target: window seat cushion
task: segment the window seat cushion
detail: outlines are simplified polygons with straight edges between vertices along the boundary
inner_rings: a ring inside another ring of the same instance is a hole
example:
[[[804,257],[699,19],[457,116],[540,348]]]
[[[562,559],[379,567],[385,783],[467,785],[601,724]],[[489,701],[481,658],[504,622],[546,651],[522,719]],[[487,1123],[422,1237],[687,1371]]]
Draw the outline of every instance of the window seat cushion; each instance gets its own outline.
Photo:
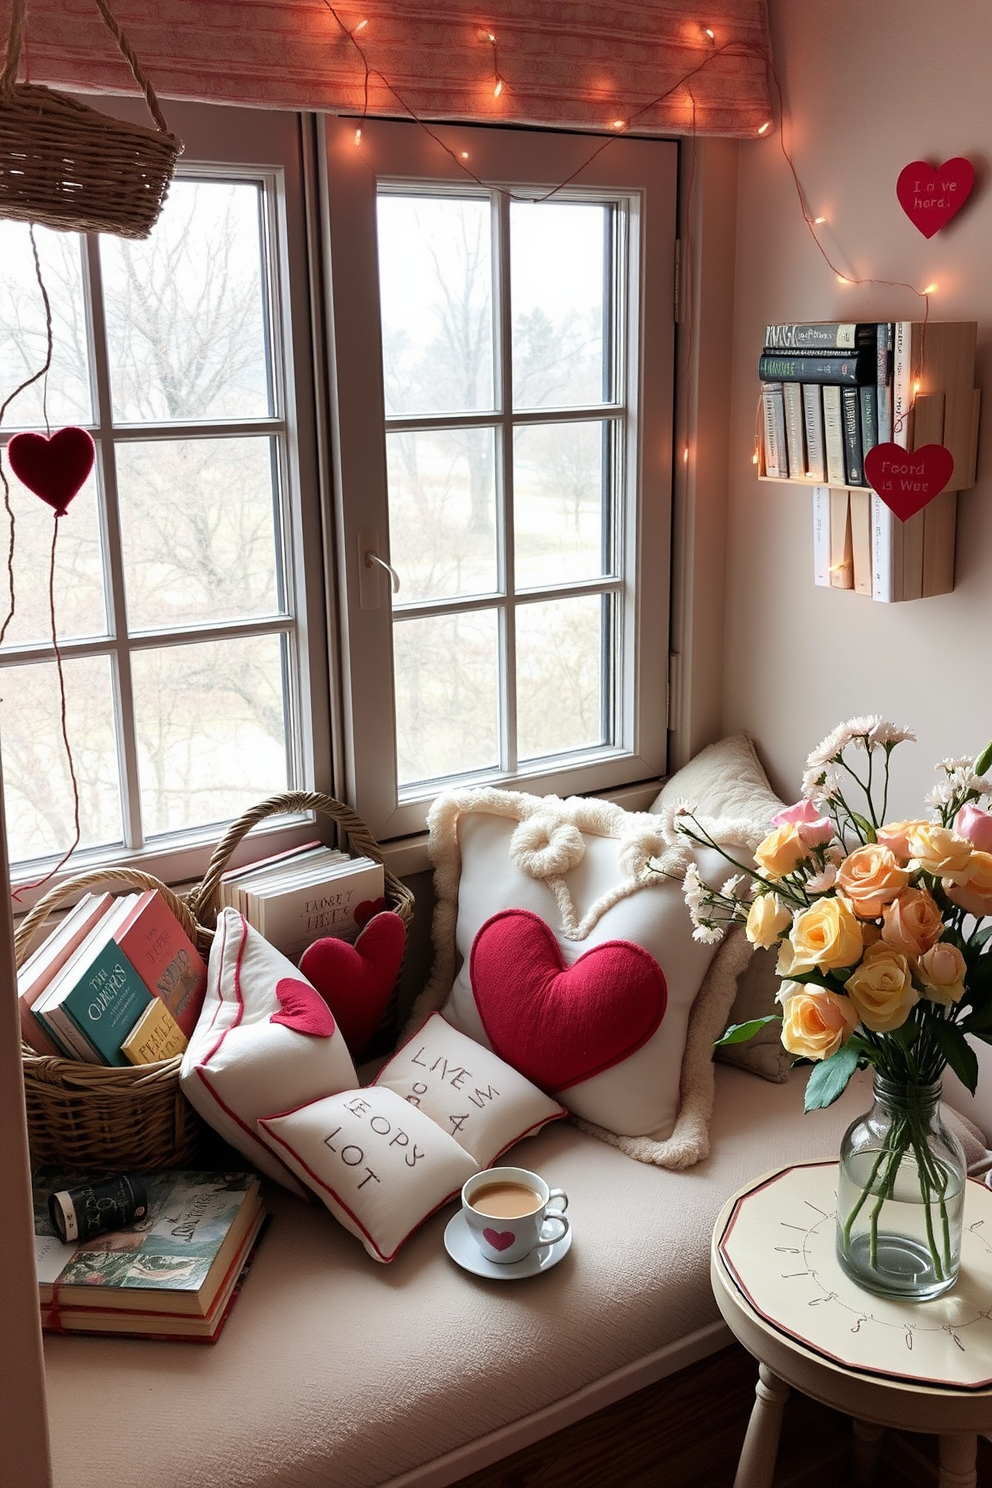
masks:
[[[709,1286],[708,1243],[717,1212],[729,1194],[753,1176],[791,1161],[835,1155],[844,1127],[870,1104],[867,1077],[857,1076],[835,1107],[803,1116],[803,1072],[781,1086],[720,1065],[709,1157],[683,1173],[639,1163],[568,1124],[555,1123],[513,1148],[513,1158],[567,1191],[575,1241],[561,1263],[546,1274],[515,1283],[489,1282],[463,1272],[447,1257],[441,1240],[454,1203],[429,1220],[388,1267],[375,1266],[325,1209],[269,1184],[265,1197],[274,1217],[220,1339],[214,1346],[46,1334],[47,1378],[55,1488],[101,1488],[119,1478],[122,1431],[144,1488],[371,1488],[445,1484],[543,1434],[540,1417],[560,1406],[578,1417],[604,1404],[603,1383],[628,1378],[633,1390],[691,1362],[679,1349],[703,1328],[714,1332],[693,1358],[726,1342]]]

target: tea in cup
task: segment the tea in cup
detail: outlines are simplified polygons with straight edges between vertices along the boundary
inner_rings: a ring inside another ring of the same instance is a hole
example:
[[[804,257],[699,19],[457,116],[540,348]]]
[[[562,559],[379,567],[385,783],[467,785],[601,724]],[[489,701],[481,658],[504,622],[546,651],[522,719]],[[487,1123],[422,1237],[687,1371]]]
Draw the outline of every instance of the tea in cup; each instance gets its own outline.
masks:
[[[569,1222],[562,1212],[567,1206],[567,1196],[562,1189],[551,1189],[539,1175],[514,1166],[486,1169],[467,1180],[462,1189],[462,1212],[468,1227],[484,1258],[500,1265],[524,1260],[535,1248],[557,1242],[568,1232]]]

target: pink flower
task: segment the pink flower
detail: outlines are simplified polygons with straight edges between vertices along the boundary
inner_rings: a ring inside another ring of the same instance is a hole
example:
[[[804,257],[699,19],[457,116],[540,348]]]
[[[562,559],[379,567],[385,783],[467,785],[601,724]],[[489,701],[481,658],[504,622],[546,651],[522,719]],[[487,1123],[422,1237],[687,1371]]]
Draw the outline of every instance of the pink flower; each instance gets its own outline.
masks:
[[[774,826],[796,825],[798,838],[809,849],[825,845],[830,842],[834,834],[833,824],[829,818],[819,815],[816,808],[810,800],[805,798],[779,812],[771,819]]]
[[[953,822],[953,830],[957,835],[970,841],[976,848],[987,852],[992,851],[992,815],[970,803],[961,807]]]

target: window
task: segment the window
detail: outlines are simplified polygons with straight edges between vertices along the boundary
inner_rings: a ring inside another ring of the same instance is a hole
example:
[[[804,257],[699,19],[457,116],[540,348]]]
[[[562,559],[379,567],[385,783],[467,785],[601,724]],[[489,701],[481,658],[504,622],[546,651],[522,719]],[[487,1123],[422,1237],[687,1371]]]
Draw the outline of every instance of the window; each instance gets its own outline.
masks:
[[[35,230],[41,273],[53,314],[53,358],[50,373],[9,402],[0,435],[79,424],[92,432],[99,452],[94,472],[58,525],[52,595],[66,699],[65,730],[79,791],[80,861],[153,853],[217,839],[217,826],[274,791],[307,785],[314,771],[310,719],[326,709],[326,656],[311,653],[304,638],[322,631],[305,623],[308,584],[302,561],[308,541],[319,559],[319,512],[311,473],[309,507],[303,500],[300,455],[314,445],[298,121],[293,116],[170,107],[187,148],[161,217],[147,242]],[[0,647],[0,732],[9,852],[19,878],[33,877],[67,851],[74,837],[72,780],[60,720],[61,699],[48,588],[54,520],[50,509],[12,480],[15,606]],[[0,402],[44,362],[46,321],[27,224],[3,220],[0,224]],[[174,850],[154,871],[177,878],[182,870]],[[320,612],[322,589],[316,583],[308,596]]]
[[[524,790],[600,791],[664,771],[671,466],[675,146],[617,139],[592,159],[602,140],[514,131],[367,122],[357,149],[353,120],[327,124],[326,157],[341,576],[346,614],[346,701],[349,787],[360,811],[383,838],[418,829],[432,795],[446,783],[519,783]]]

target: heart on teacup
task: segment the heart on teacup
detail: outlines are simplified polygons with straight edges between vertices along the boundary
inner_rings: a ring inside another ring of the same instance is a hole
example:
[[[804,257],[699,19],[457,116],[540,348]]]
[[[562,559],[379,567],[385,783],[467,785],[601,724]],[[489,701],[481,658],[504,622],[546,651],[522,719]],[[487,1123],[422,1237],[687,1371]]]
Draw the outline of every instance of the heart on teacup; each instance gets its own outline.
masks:
[[[58,516],[65,515],[69,504],[84,484],[92,469],[95,457],[95,442],[86,430],[72,426],[59,430],[49,438],[38,433],[19,433],[10,438],[7,449],[10,466],[19,480],[53,509]]]
[[[357,1059],[369,1043],[385,1009],[398,975],[405,947],[406,927],[401,915],[385,910],[371,919],[353,945],[339,938],[325,936],[307,947],[300,960],[300,970],[318,991],[335,1017],[351,1056]]]
[[[373,900],[362,901],[355,907],[354,914],[355,921],[360,927],[364,927],[372,918],[385,910],[385,899],[381,897]]]
[[[336,1026],[334,1018],[325,1001],[308,983],[292,978],[281,978],[276,985],[275,992],[281,1009],[271,1015],[270,1022],[282,1024],[298,1032],[316,1037],[329,1038],[334,1034]]]
[[[974,166],[964,157],[955,157],[936,167],[922,161],[914,161],[904,167],[898,177],[896,185],[897,197],[906,214],[922,234],[929,239],[949,221],[966,202],[974,184]]]
[[[866,479],[879,496],[901,521],[906,521],[924,507],[947,487],[954,470],[953,456],[944,445],[928,444],[913,452],[905,450],[895,443],[889,442],[873,447],[864,458],[864,470]]]
[[[512,1231],[498,1232],[489,1228],[485,1228],[482,1233],[485,1240],[493,1249],[501,1252],[513,1245],[516,1237]]]
[[[594,946],[566,968],[555,934],[539,917],[529,911],[512,909],[495,914],[478,930],[471,952],[470,971],[473,993],[487,1037],[495,1053],[545,1091],[562,1091],[622,1062],[648,1041],[660,1026],[667,1006],[667,985],[661,968],[647,950],[631,942],[616,940]]]

